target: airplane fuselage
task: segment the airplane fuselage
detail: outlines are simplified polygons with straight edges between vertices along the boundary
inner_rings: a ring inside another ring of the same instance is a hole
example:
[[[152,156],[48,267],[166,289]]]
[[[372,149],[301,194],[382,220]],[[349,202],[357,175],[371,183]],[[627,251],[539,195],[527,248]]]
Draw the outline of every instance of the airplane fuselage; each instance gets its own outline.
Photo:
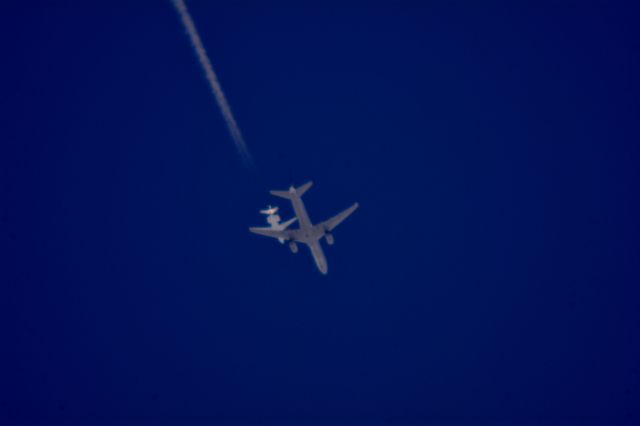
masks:
[[[318,233],[318,229],[313,226],[305,207],[301,197],[294,191],[290,191],[292,205],[299,223],[301,234],[299,237],[299,241],[307,245],[308,245],[317,267],[321,273],[326,274],[328,271],[328,264],[321,245],[320,240],[322,233]]]

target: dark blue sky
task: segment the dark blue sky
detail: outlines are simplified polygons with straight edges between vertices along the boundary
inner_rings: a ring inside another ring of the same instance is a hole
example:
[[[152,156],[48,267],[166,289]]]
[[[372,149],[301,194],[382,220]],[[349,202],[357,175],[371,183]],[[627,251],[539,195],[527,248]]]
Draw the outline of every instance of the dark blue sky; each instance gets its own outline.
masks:
[[[191,0],[188,4],[256,163],[255,171],[243,167],[171,2],[5,2],[1,15],[0,113],[0,424],[64,423],[109,424],[128,421],[155,424],[224,423],[563,424],[638,424],[640,420],[640,299],[639,246],[640,37],[638,5],[631,1],[347,2],[210,2]],[[313,180],[315,184],[305,198],[312,219],[322,220],[357,200],[362,207],[335,232],[336,244],[326,250],[330,273],[320,276],[306,250],[294,255],[276,242],[250,234],[246,228],[264,223],[257,210],[275,201],[288,219],[292,209],[266,192]]]

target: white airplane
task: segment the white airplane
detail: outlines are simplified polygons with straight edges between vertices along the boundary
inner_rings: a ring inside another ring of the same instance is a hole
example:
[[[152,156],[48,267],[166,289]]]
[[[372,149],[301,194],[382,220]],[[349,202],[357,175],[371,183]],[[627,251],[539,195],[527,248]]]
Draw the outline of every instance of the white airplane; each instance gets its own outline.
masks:
[[[281,231],[284,230],[294,222],[298,219],[295,217],[283,223],[279,223],[281,218],[277,213],[278,211],[278,207],[273,207],[270,205],[265,209],[260,211],[260,213],[267,215],[266,219],[270,226],[263,228],[253,228],[255,229],[268,231],[269,230]],[[285,240],[284,238],[278,238],[278,241],[282,244],[284,244]]]
[[[324,237],[328,245],[332,245],[335,241],[331,232],[335,228],[358,208],[359,204],[357,203],[333,217],[325,221],[315,225],[312,224],[301,198],[304,193],[313,185],[311,181],[297,188],[291,186],[288,191],[269,191],[272,195],[290,200],[292,204],[297,217],[285,223],[291,224],[293,220],[297,219],[300,225],[299,229],[285,229],[262,228],[253,227],[248,229],[252,232],[257,234],[275,238],[282,242],[287,241],[292,252],[297,254],[298,248],[297,243],[302,243],[308,245],[317,267],[322,274],[327,274],[328,270],[327,262],[320,241]],[[270,205],[269,209],[262,212],[270,212],[265,214],[275,214],[275,211],[271,213],[273,209]]]
[[[260,210],[260,213],[267,215],[274,215],[278,212],[278,208],[277,206],[273,207],[270,205],[266,208],[268,209]]]

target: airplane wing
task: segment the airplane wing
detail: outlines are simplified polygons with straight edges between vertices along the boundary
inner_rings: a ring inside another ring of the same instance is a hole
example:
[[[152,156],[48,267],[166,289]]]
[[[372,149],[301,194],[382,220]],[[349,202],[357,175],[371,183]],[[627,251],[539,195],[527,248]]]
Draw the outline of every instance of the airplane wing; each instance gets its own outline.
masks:
[[[275,238],[288,239],[288,232],[290,231],[284,230],[275,230],[271,228],[252,227],[248,229],[253,233],[269,237]]]
[[[253,233],[269,237],[286,240],[291,240],[300,241],[298,237],[299,235],[299,230],[290,230],[286,229],[282,230],[276,230],[269,228],[256,227],[252,227],[248,229]]]
[[[341,223],[349,216],[360,206],[357,202],[350,207],[333,217],[318,225],[322,227],[327,231],[331,231],[335,228]]]

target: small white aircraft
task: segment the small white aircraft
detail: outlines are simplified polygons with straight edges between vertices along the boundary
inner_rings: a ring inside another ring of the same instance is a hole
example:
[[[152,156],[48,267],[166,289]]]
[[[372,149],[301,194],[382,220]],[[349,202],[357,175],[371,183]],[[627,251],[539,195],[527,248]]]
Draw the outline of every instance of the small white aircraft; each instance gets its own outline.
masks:
[[[277,206],[273,207],[270,205],[265,209],[260,211],[260,213],[267,215],[266,221],[271,226],[262,228],[252,228],[257,230],[268,231],[270,230],[275,231],[280,231],[284,230],[298,219],[295,217],[282,223],[280,222],[281,218],[277,213],[279,211]],[[284,238],[278,238],[278,241],[282,244],[284,244],[285,240]]]
[[[272,226],[265,228],[251,227],[249,231],[261,235],[276,238],[282,243],[287,241],[292,252],[297,254],[298,248],[297,243],[302,243],[308,245],[317,266],[321,273],[328,274],[328,265],[320,241],[324,237],[328,245],[332,245],[335,241],[331,232],[335,228],[358,208],[358,203],[353,204],[352,206],[326,221],[313,225],[310,220],[301,197],[312,185],[311,181],[297,188],[291,186],[288,191],[269,191],[272,195],[290,200],[295,211],[296,217],[282,224],[277,224],[283,229],[275,229],[273,223],[267,219]],[[269,206],[267,210],[260,211],[264,214],[275,215],[278,208]],[[300,225],[298,229],[288,229],[286,228],[297,219]],[[276,215],[279,223],[280,218]]]
[[[273,207],[270,205],[266,208],[268,209],[260,210],[260,213],[267,215],[274,215],[278,212],[278,208],[277,206]]]

